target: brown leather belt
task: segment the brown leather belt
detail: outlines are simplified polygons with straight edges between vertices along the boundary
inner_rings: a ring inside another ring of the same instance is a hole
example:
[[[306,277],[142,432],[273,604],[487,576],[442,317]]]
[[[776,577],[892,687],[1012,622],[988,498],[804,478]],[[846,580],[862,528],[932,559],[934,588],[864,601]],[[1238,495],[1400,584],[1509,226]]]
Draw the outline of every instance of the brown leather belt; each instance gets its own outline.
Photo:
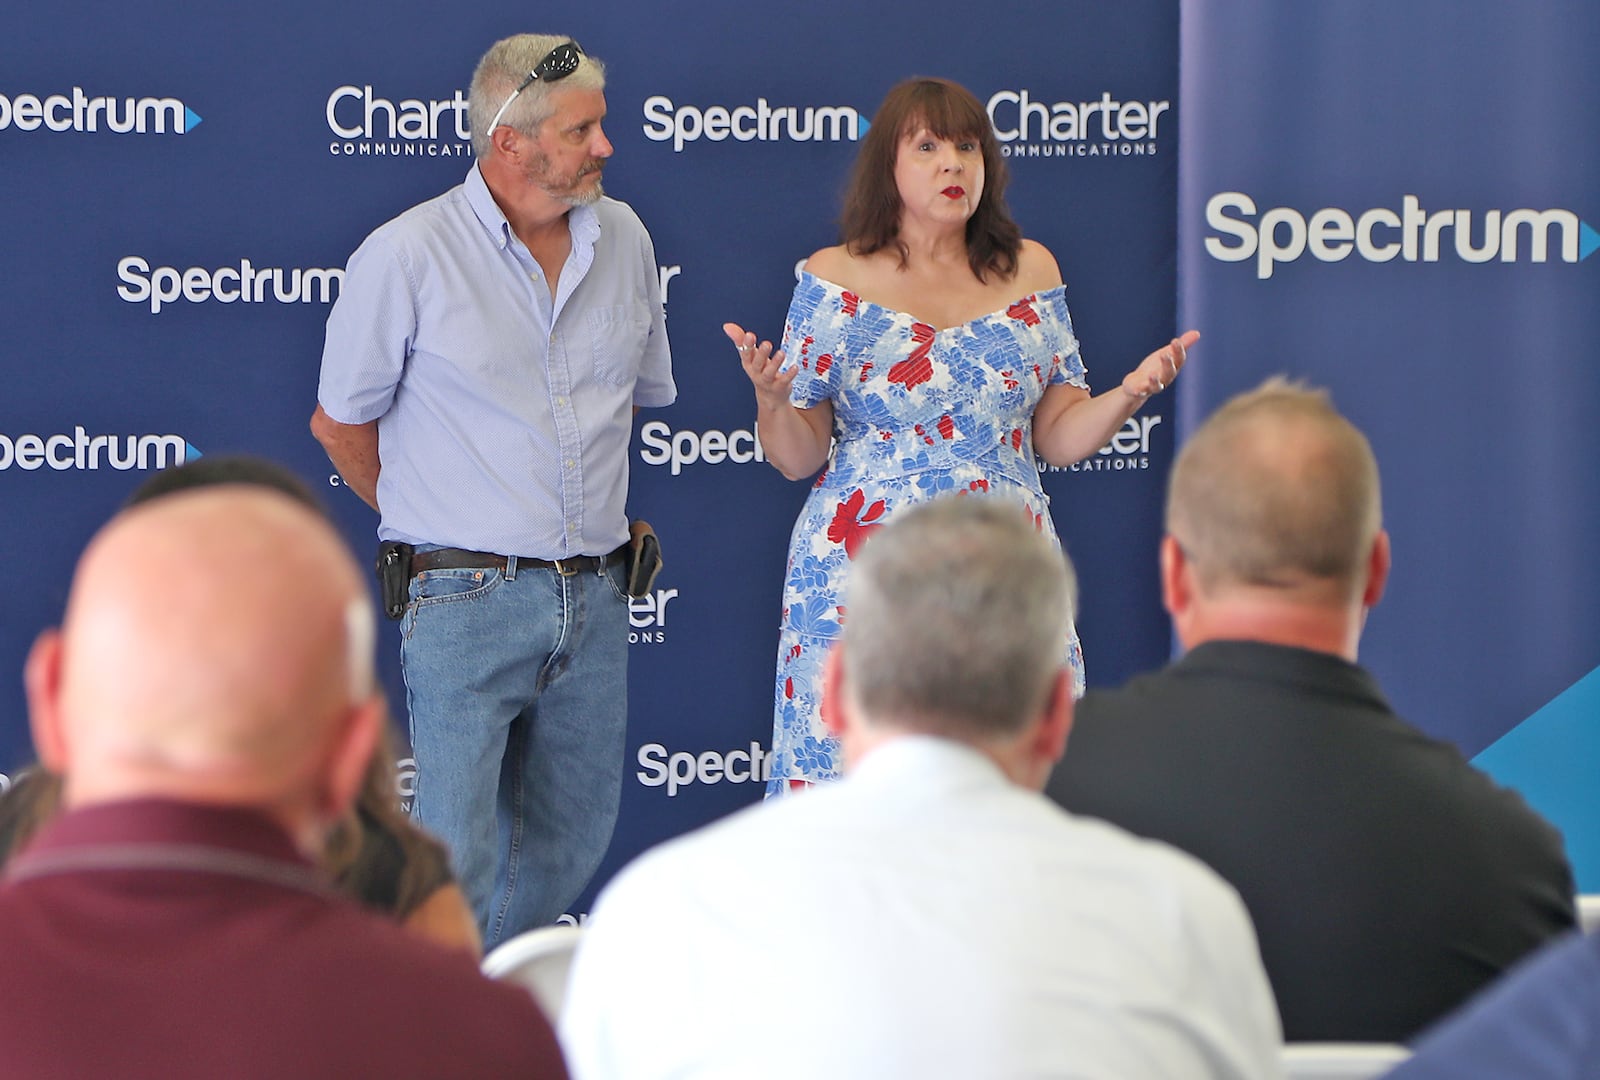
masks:
[[[509,557],[503,555],[471,551],[457,548],[443,548],[414,553],[411,559],[412,576],[431,570],[448,569],[489,569],[506,571]],[[583,572],[599,572],[626,554],[629,545],[625,544],[605,556],[586,555],[554,560],[517,556],[516,561],[517,569],[555,569],[564,577]]]

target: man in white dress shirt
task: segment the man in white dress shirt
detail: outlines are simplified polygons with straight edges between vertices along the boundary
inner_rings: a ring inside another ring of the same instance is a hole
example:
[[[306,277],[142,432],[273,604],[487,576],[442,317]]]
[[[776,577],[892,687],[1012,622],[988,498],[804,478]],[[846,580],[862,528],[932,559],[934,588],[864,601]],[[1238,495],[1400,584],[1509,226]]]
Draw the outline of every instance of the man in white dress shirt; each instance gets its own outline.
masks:
[[[1057,809],[1038,793],[1066,741],[1072,710],[1069,676],[1059,661],[1075,593],[1069,566],[1014,505],[995,499],[951,496],[908,513],[867,542],[852,569],[842,642],[829,655],[824,713],[842,741],[848,778],[836,787],[749,809],[646,853],[615,879],[597,903],[576,961],[561,1030],[570,1066],[580,1080],[620,1077],[1102,1077],[1278,1077],[1279,1021],[1248,917],[1235,892],[1201,863],[1175,850]]]

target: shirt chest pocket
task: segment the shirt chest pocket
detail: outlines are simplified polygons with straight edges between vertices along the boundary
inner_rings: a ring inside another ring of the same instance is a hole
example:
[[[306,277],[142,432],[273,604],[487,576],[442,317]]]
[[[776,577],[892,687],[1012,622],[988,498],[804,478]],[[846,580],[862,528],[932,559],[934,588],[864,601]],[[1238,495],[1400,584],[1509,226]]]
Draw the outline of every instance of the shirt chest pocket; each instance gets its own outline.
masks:
[[[595,307],[588,312],[586,320],[595,374],[601,382],[614,386],[631,387],[637,378],[651,326],[650,313],[645,304],[623,304]]]

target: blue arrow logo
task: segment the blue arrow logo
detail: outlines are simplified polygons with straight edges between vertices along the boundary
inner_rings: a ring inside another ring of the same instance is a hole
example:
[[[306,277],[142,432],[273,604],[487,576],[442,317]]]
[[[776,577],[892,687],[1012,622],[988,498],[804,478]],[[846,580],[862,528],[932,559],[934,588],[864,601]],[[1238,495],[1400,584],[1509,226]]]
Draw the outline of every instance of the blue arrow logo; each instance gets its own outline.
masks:
[[[1473,763],[1507,786],[1516,789],[1563,833],[1579,892],[1600,892],[1600,794],[1593,782],[1592,763],[1600,759],[1600,668],[1594,669],[1473,758]]]
[[[191,131],[202,122],[202,118],[186,105],[184,106],[184,133]]]

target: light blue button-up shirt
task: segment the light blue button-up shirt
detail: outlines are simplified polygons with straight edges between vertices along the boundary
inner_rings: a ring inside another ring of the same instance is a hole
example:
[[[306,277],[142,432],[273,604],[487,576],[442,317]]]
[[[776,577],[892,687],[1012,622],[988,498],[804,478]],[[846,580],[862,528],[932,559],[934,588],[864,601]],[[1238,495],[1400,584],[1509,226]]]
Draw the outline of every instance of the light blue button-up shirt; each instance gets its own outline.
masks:
[[[380,472],[377,488],[381,538],[548,559],[608,553],[627,539],[625,508],[633,408],[670,405],[676,397],[653,245],[641,221],[626,204],[607,198],[569,212],[572,245],[553,297],[540,265],[513,232],[474,165],[461,185],[400,215],[373,232],[350,258],[341,291],[328,319],[318,398],[326,414],[344,424],[378,421]]]

